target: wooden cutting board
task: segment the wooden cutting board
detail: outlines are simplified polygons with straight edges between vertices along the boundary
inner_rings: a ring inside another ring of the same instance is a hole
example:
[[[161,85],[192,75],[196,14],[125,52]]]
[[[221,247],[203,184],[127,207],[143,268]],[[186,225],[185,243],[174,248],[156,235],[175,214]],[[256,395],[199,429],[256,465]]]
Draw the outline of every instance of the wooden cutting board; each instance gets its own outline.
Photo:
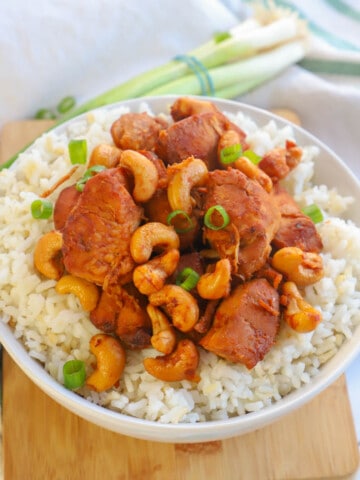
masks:
[[[288,480],[329,479],[347,476],[356,470],[359,462],[359,455],[352,415],[344,375],[306,405],[269,426],[245,435],[222,441],[192,444],[171,444],[157,443],[135,439],[110,432],[79,418],[54,402],[27,378],[4,351],[3,396],[3,442],[5,480],[84,480],[203,480]],[[3,129],[0,144],[0,160],[4,161],[12,154],[50,125],[46,121],[26,121],[7,124]]]

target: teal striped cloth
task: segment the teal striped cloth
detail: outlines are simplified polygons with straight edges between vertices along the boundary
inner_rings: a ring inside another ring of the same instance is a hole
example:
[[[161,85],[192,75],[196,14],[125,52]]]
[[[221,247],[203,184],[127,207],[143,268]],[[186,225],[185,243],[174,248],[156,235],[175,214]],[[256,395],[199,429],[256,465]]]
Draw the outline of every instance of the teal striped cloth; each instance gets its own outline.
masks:
[[[275,5],[281,8],[286,8],[296,12],[301,19],[305,20],[312,35],[312,44],[308,56],[299,64],[303,67],[318,74],[359,77],[360,85],[360,0],[265,0],[261,1],[248,0],[243,3],[251,6],[261,3],[266,7]]]
[[[296,112],[301,119],[303,127],[321,140],[339,155],[360,180],[360,137],[359,133],[360,117],[360,0],[222,0],[238,16],[251,16],[254,10],[259,4],[265,7],[276,7],[289,9],[306,22],[310,35],[307,55],[298,64],[291,67],[275,78],[251,92],[237,99],[265,109],[280,108],[288,108]]]

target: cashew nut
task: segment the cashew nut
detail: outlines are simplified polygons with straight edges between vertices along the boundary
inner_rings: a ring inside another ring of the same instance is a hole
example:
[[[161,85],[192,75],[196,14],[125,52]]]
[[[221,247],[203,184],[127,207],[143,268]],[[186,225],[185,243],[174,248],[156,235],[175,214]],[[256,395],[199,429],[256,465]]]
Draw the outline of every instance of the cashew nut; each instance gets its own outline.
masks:
[[[170,176],[167,193],[169,202],[172,210],[182,210],[189,214],[191,213],[192,209],[191,189],[195,186],[200,186],[204,184],[208,176],[208,170],[205,163],[201,160],[193,157],[190,157],[177,164],[171,165],[168,169]]]
[[[171,318],[174,326],[179,330],[183,332],[187,332],[191,330],[197,322],[199,317],[199,308],[196,299],[187,291],[181,287],[176,285],[169,284],[164,286],[161,290],[150,295],[149,300],[150,303],[155,306],[163,306]]]
[[[197,284],[197,290],[200,296],[205,299],[212,300],[219,299],[225,297],[230,293],[231,271],[231,262],[227,259],[221,259],[215,264],[215,268],[213,272],[206,273],[201,276]]]
[[[57,280],[62,276],[64,269],[61,252],[63,241],[62,234],[58,231],[53,230],[47,233],[40,238],[35,246],[34,255],[34,265],[38,271],[48,278]]]
[[[277,251],[272,258],[272,266],[282,274],[286,275],[287,279],[297,284],[298,286],[303,287],[314,283],[321,279],[324,275],[322,258],[319,254],[311,252],[306,252],[297,247],[284,247]]]
[[[145,358],[143,362],[146,371],[151,375],[163,381],[168,382],[187,380],[196,382],[200,380],[199,376],[195,373],[199,362],[199,353],[194,343],[188,339],[184,339],[179,342],[176,350],[168,355],[160,356],[153,358]]]
[[[173,327],[169,321],[164,313],[159,309],[148,303],[147,308],[147,312],[151,320],[153,333],[151,339],[151,343],[154,348],[160,352],[164,354],[170,354],[174,350],[176,343],[176,335],[174,331]]]
[[[149,222],[137,228],[133,234],[130,241],[130,252],[135,262],[140,264],[148,261],[155,247],[159,247],[168,250],[173,248],[178,249],[180,244],[178,235],[177,234],[172,226],[167,226],[159,222]]]
[[[172,249],[162,254],[143,264],[136,267],[133,272],[133,282],[140,292],[145,295],[149,295],[161,289],[164,285],[167,278],[175,272],[180,258],[180,252],[176,249]]]
[[[318,324],[322,321],[322,313],[306,302],[301,295],[294,282],[285,282],[282,287],[282,303],[285,303],[284,319],[291,328],[300,333],[306,333],[314,330]]]
[[[121,150],[113,145],[105,144],[99,144],[93,149],[89,160],[89,167],[96,165],[102,165],[107,168],[111,168],[116,167],[119,163],[121,154]]]
[[[251,162],[246,156],[241,156],[230,165],[234,168],[242,172],[249,178],[255,181],[261,185],[268,193],[272,190],[273,184],[271,178],[262,170],[258,166]],[[218,153],[219,161],[221,161],[221,151],[226,148],[240,144],[241,146],[241,141],[238,132],[231,130],[226,130],[221,136],[218,143]]]
[[[132,195],[136,202],[146,202],[152,197],[156,190],[158,183],[158,170],[152,161],[145,156],[136,151],[130,150],[124,150],[121,155],[120,164],[130,170],[134,176],[135,184]]]
[[[270,177],[262,170],[250,160],[244,156],[242,156],[233,163],[233,167],[245,174],[249,178],[255,181],[261,185],[268,193],[272,190],[273,183]]]
[[[83,309],[86,311],[91,311],[95,309],[99,299],[99,291],[96,285],[84,279],[71,275],[65,275],[58,281],[55,288],[58,294],[66,294],[71,293],[77,296]]]
[[[118,340],[110,335],[104,334],[95,334],[90,341],[90,351],[96,356],[96,368],[92,374],[86,379],[86,385],[98,392],[104,391],[112,387],[119,381],[125,366],[125,360],[126,358],[124,349]]]

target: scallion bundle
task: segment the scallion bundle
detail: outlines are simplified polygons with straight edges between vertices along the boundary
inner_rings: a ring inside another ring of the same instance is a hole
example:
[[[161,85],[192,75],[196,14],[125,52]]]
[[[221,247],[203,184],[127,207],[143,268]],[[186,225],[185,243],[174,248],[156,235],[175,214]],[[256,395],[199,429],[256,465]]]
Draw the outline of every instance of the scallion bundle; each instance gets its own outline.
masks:
[[[306,53],[308,32],[304,22],[298,19],[294,13],[283,9],[270,8],[256,11],[254,17],[246,20],[227,32],[216,33],[211,40],[184,55],[179,55],[167,63],[137,76],[121,84],[75,108],[66,111],[57,119],[55,126],[78,115],[102,106],[132,98],[169,94],[182,95],[206,95],[223,98],[233,98],[247,92],[274,77],[291,65],[303,59]],[[0,168],[5,168],[11,165],[18,155],[18,153]]]
[[[215,33],[213,39],[184,55],[180,55],[170,62],[139,75],[72,110],[63,116],[61,120],[66,120],[74,116],[104,105],[131,98],[169,94],[187,95],[185,94],[201,95],[208,94],[223,98],[232,98],[247,92],[278,74],[291,65],[299,61],[305,56],[307,41],[307,30],[304,22],[298,19],[292,12],[270,8],[259,10],[254,18],[246,20],[221,36]],[[207,83],[207,91],[203,90],[201,78]]]

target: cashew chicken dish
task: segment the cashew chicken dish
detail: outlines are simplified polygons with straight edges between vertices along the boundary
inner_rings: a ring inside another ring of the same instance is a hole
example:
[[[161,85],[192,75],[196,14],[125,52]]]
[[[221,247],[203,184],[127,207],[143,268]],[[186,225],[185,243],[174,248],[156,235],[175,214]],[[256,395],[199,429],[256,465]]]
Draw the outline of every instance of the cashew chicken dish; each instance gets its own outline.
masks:
[[[33,357],[43,363],[52,376],[91,401],[134,416],[164,422],[192,422],[230,417],[262,408],[309,381],[351,333],[355,317],[337,312],[337,298],[345,299],[344,287],[335,294],[342,280],[354,274],[346,260],[333,259],[332,252],[340,235],[351,235],[347,225],[331,210],[331,199],[344,208],[352,201],[329,190],[319,190],[310,183],[317,147],[298,145],[290,124],[279,130],[273,121],[260,128],[240,112],[238,116],[220,111],[214,102],[194,97],[179,97],[169,105],[169,111],[155,115],[145,106],[141,111],[109,110],[87,114],[74,125],[71,136],[46,134],[40,139],[44,162],[35,151],[19,158],[19,165],[4,175],[16,175],[29,226],[20,226],[25,255],[12,268],[24,280],[21,287],[27,292],[23,311],[4,310],[9,324],[16,330]],[[20,206],[14,214],[25,218]],[[7,289],[15,295],[17,286]]]
[[[159,352],[159,356],[144,358],[144,369],[156,378],[169,382],[184,380],[198,381],[199,348],[203,348],[231,362],[242,363],[250,370],[262,359],[274,344],[282,320],[299,332],[310,332],[321,320],[321,313],[304,300],[300,289],[319,280],[323,275],[321,252],[322,242],[311,218],[303,213],[279,182],[301,161],[302,151],[293,141],[287,141],[285,146],[270,150],[260,159],[255,159],[247,144],[245,134],[210,102],[184,97],[178,99],[171,107],[172,124],[143,112],[124,114],[111,125],[112,144],[99,144],[91,152],[87,171],[82,179],[60,191],[54,207],[54,229],[39,239],[34,252],[35,267],[45,276],[57,280],[56,291],[78,295],[84,309],[90,312],[90,320],[101,332],[91,339],[90,348],[98,358],[99,366],[85,381],[98,392],[110,388],[120,379],[125,363],[126,350],[152,347]]]

